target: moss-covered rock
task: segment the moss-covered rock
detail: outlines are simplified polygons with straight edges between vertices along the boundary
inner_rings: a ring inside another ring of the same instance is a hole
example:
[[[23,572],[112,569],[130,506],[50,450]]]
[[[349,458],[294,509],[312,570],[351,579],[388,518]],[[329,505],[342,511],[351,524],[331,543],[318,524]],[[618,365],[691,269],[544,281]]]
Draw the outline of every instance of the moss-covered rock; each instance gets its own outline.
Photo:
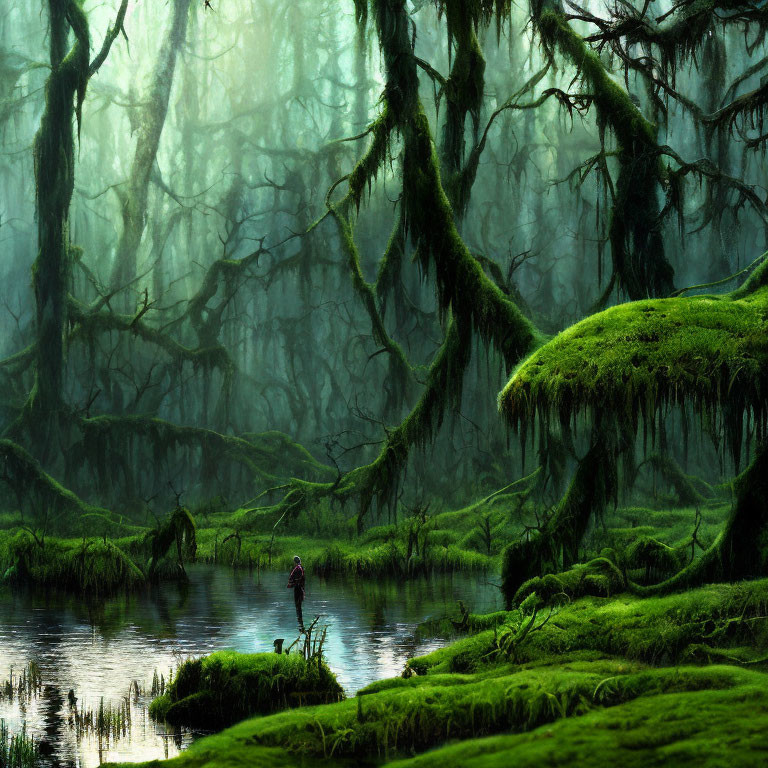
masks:
[[[517,590],[513,602],[518,604],[534,592],[539,598],[548,603],[561,598],[568,600],[588,596],[608,597],[623,590],[626,585],[623,575],[612,561],[604,557],[599,557],[561,573],[555,574],[548,574],[543,577],[536,577],[527,581]]]
[[[641,569],[644,582],[648,583],[652,580],[658,580],[669,577],[678,571],[684,563],[681,552],[649,536],[639,536],[628,548],[626,552],[626,566],[631,569]]]

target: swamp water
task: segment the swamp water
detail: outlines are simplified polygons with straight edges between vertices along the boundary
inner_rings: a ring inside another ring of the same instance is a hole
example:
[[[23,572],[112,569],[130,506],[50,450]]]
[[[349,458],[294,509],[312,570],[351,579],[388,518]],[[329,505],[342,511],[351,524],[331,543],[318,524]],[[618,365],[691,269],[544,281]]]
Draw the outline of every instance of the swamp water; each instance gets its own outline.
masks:
[[[210,566],[190,567],[188,585],[164,585],[149,592],[113,598],[95,608],[70,596],[15,593],[0,588],[0,684],[12,676],[16,684],[33,662],[39,670],[39,690],[34,679],[21,696],[0,690],[0,716],[14,734],[25,728],[41,745],[49,766],[90,768],[104,761],[135,761],[176,756],[195,736],[189,732],[169,733],[148,717],[153,682],[166,681],[182,659],[229,647],[242,652],[271,652],[275,638],[285,638],[287,647],[298,635],[292,592],[286,589],[287,574],[268,572],[258,575]],[[457,613],[457,600],[462,600],[474,613],[500,609],[501,593],[482,576],[441,576],[405,582],[310,578],[304,608],[305,624],[320,614],[320,626],[329,625],[323,653],[349,696],[372,681],[400,674],[407,658],[439,647],[445,641],[415,637],[415,625],[428,618]],[[72,707],[69,698],[70,689],[77,700]]]

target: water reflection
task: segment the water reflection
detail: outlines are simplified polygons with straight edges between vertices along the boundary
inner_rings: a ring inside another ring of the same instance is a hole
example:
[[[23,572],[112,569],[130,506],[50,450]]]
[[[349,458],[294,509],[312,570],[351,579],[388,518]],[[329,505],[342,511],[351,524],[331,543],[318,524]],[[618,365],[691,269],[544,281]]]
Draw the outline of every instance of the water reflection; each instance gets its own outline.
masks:
[[[0,592],[0,679],[6,678],[12,666],[18,674],[32,660],[39,665],[44,687],[39,694],[23,703],[0,698],[0,714],[15,731],[24,723],[50,754],[52,765],[89,768],[103,761],[140,760],[175,756],[192,738],[191,733],[169,734],[150,720],[147,710],[154,671],[167,679],[182,658],[224,648],[247,652],[271,651],[276,638],[285,638],[288,646],[298,634],[293,593],[285,588],[285,574],[263,572],[258,578],[246,573],[201,566],[191,568],[188,585],[166,585],[150,592],[118,597],[93,606],[69,596]],[[399,674],[407,657],[438,647],[440,640],[415,640],[414,628],[421,620],[453,611],[459,598],[475,612],[500,608],[499,591],[479,578],[437,577],[404,583],[309,579],[303,609],[308,622],[319,614],[329,627],[324,649],[328,662],[349,694],[377,679]],[[98,712],[103,699],[105,711],[122,713],[109,733],[77,726],[87,712]]]

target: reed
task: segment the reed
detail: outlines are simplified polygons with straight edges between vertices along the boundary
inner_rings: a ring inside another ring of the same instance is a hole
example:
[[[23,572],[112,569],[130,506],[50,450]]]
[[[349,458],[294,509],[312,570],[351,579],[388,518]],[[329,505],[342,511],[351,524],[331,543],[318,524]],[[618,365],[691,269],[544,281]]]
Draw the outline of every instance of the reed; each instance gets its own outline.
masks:
[[[4,720],[0,718],[0,768],[37,768],[40,764],[40,754],[38,745],[32,737],[27,734],[25,726],[21,732],[16,734],[11,734]]]
[[[22,670],[20,674],[14,675],[14,667],[10,669],[9,677],[0,684],[0,700],[18,701],[20,704],[24,704],[38,695],[42,689],[42,677],[40,669],[36,662],[30,661]]]

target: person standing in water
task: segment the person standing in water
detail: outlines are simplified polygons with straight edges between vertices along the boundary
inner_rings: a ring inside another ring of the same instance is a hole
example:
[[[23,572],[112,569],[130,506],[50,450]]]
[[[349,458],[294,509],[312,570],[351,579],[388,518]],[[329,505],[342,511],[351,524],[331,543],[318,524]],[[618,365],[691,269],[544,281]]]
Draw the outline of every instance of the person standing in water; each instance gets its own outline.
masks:
[[[305,572],[299,556],[294,556],[294,566],[289,576],[287,588],[293,588],[296,612],[300,630],[304,632],[302,605],[305,595]]]

